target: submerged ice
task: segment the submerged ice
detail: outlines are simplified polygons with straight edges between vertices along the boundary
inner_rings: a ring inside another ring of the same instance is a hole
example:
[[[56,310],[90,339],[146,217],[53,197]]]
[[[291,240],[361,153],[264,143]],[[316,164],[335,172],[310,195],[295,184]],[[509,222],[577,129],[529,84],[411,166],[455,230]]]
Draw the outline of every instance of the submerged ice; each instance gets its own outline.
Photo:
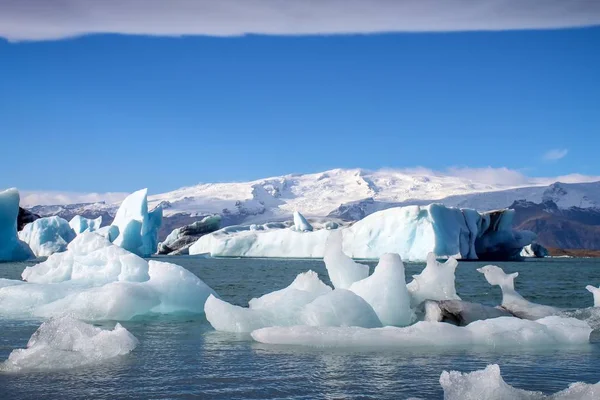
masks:
[[[17,219],[19,211],[19,203],[20,199],[19,192],[13,188],[0,192],[0,262],[5,261],[20,261],[29,259],[35,256],[27,244],[19,239],[17,232]]]
[[[77,320],[69,316],[64,316],[59,318],[51,319],[43,323],[31,337],[25,349],[18,349],[11,352],[7,360],[0,364],[0,371],[15,372],[66,369],[80,367],[101,362],[119,356],[125,355],[135,349],[139,342],[130,332],[117,323],[113,330],[105,330]]]

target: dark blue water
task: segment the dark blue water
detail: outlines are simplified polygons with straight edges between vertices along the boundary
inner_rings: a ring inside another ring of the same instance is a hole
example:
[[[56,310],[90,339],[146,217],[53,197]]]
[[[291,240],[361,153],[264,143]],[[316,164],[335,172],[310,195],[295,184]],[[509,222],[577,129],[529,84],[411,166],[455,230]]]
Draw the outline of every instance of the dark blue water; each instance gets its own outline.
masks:
[[[493,363],[499,364],[505,381],[516,387],[550,393],[563,389],[576,380],[592,383],[600,382],[600,344],[595,340],[590,345],[573,348],[523,349],[495,351],[471,350],[360,350],[353,351],[265,345],[253,342],[249,336],[215,332],[202,315],[194,318],[164,317],[123,323],[141,342],[131,354],[104,363],[75,370],[13,374],[0,374],[0,399],[32,398],[138,398],[142,399],[191,398],[263,399],[267,398],[322,399],[349,398],[405,399],[411,397],[441,399],[443,394],[438,381],[442,370],[472,371]],[[252,298],[288,285],[298,273],[312,268],[328,283],[323,263],[315,260],[213,259],[180,257],[168,259],[189,269],[217,291],[224,300],[243,306]],[[519,271],[515,287],[525,297],[536,302],[560,307],[583,308],[593,305],[591,294],[584,289],[587,284],[600,285],[600,261],[592,259],[547,259],[516,263],[496,263],[507,272]],[[464,300],[496,305],[500,302],[500,290],[490,286],[475,269],[486,263],[461,262],[457,270],[457,291]],[[13,321],[0,319],[0,359],[6,359],[14,348],[23,348],[41,321]],[[26,264],[0,264],[0,278],[18,279]],[[423,264],[407,264],[407,277],[423,269]]]

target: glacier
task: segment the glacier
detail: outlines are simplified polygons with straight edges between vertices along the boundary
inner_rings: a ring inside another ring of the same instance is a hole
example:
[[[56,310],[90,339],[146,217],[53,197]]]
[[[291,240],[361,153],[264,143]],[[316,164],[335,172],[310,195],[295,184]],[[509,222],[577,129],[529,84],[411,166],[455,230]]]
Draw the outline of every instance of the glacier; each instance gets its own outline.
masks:
[[[424,206],[409,206],[392,208],[374,213],[350,226],[340,228],[344,252],[352,258],[377,259],[386,253],[397,253],[405,260],[425,260],[430,251],[439,256],[450,256],[462,259],[517,259],[522,249],[537,237],[534,233],[527,231],[513,231],[512,226],[514,210],[502,210],[480,213],[471,209],[459,209],[436,204]],[[190,254],[209,254],[213,256],[322,258],[325,254],[328,235],[336,230],[320,229],[302,232],[275,224],[265,224],[259,228],[243,227],[228,227],[202,237],[189,249]]]
[[[478,400],[482,399],[495,400],[515,399],[522,400],[589,400],[597,398],[600,394],[600,382],[593,384],[588,384],[581,382],[573,383],[566,389],[551,395],[545,395],[541,392],[537,391],[529,391],[513,387],[506,383],[501,375],[500,367],[496,364],[490,364],[485,369],[475,371],[468,373],[463,373],[456,371],[443,371],[440,377],[440,383],[444,391],[444,400]]]
[[[67,245],[75,238],[76,234],[67,221],[62,218],[55,216],[38,219],[26,225],[18,234],[20,239],[29,245],[36,257],[46,257],[58,252],[63,252],[67,249]]]
[[[90,219],[83,217],[79,215],[75,215],[69,222],[70,226],[77,235],[84,232],[91,232],[96,231],[101,228],[102,222],[102,215],[94,219]]]
[[[4,191],[0,192],[0,262],[9,261],[21,261],[36,257],[27,244],[19,239],[17,231],[17,219],[19,211],[19,206],[20,198],[19,193],[15,187]]]
[[[24,281],[0,280],[0,316],[17,317],[37,317],[48,318],[68,314],[76,318],[89,321],[110,320],[124,321],[136,317],[155,314],[202,314],[206,300],[214,291],[195,275],[178,265],[152,260],[148,261],[110,242],[104,237],[93,232],[85,232],[76,237],[67,247],[67,251],[51,255],[46,261],[25,269],[22,274]]]
[[[158,230],[162,223],[162,209],[160,206],[148,213],[147,189],[142,189],[131,194],[124,199],[119,208],[111,225],[117,227],[119,232],[118,236],[114,239],[114,243],[134,253],[143,257],[148,257],[157,252],[158,242]]]
[[[136,348],[139,342],[129,331],[117,323],[113,330],[105,330],[77,320],[69,316],[65,316],[58,318],[53,318],[43,323],[30,338],[25,349],[18,349],[11,352],[7,360],[0,364],[0,371],[7,372],[21,372],[68,369],[99,363],[115,357],[127,354]]]

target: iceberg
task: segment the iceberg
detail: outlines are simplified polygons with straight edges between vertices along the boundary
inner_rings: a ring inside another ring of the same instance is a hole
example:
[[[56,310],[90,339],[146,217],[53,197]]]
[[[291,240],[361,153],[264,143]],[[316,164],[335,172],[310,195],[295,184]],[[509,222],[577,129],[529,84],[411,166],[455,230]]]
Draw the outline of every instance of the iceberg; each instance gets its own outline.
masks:
[[[522,400],[589,400],[597,398],[600,393],[600,382],[595,384],[588,384],[581,382],[573,383],[566,389],[548,396],[538,391],[529,391],[512,387],[504,381],[501,375],[500,369],[497,364],[493,364],[487,366],[484,370],[480,370],[469,373],[463,373],[456,371],[443,371],[440,377],[440,383],[444,391],[444,400],[478,400],[482,399],[495,400],[515,399]]]
[[[131,194],[123,200],[111,225],[117,227],[119,234],[113,241],[115,244],[120,246],[131,252],[143,257],[148,257],[157,252],[158,240],[158,230],[162,223],[162,208],[160,207],[148,213],[147,189],[143,189]]]
[[[336,289],[331,292],[317,298],[312,302],[306,305],[301,312],[301,319],[304,325],[320,327],[352,327],[375,328],[383,326],[381,322],[373,308],[363,298],[348,290],[342,289]]]
[[[530,231],[513,231],[512,226],[515,211],[510,209],[480,213],[474,210],[448,207],[438,204],[431,204],[426,206],[411,206],[391,208],[373,213],[352,225],[340,228],[344,252],[352,258],[377,259],[386,253],[397,253],[405,260],[425,260],[428,253],[464,259],[517,259],[523,247],[530,244],[537,236]],[[190,254],[209,254],[213,256],[258,257],[287,257],[320,258],[325,255],[326,248],[325,243],[331,231],[325,228],[299,232],[294,228],[282,227],[251,229],[247,227],[225,228],[202,237],[190,248]],[[297,221],[299,226],[303,226],[301,221]]]
[[[20,239],[29,245],[36,257],[46,257],[56,253],[66,251],[68,244],[74,239],[76,235],[68,222],[62,218],[54,216],[37,219],[33,222],[26,225],[18,234]]]
[[[166,237],[164,241],[158,244],[158,254],[189,254],[189,247],[197,241],[200,237],[218,230],[221,224],[221,215],[212,215],[204,218],[191,224],[175,229]]]
[[[439,263],[434,253],[428,253],[426,266],[421,273],[413,276],[413,280],[407,285],[411,298],[411,304],[413,309],[426,300],[460,300],[455,288],[455,271],[458,264],[457,260],[453,258],[449,258],[445,263]]]
[[[85,232],[75,238],[69,245],[66,252],[53,254],[46,261],[24,269],[22,276],[26,282],[5,280],[0,283],[0,316],[29,316],[49,318],[68,314],[77,318],[90,321],[105,320],[129,320],[135,317],[154,314],[203,314],[205,301],[214,291],[191,272],[175,264],[146,260],[112,243],[102,236],[92,232]]]
[[[594,301],[594,307],[600,307],[600,287],[598,288],[595,287],[591,285],[587,285],[586,288],[588,291],[592,293]]]
[[[476,270],[483,274],[490,285],[496,286],[500,286],[502,293],[502,301],[501,306],[517,317],[521,318],[534,320],[549,316],[561,314],[562,310],[554,307],[533,303],[523,298],[514,288],[514,279],[518,276],[518,272],[507,274],[498,266],[488,265]]]
[[[400,326],[406,326],[413,322],[415,316],[411,306],[410,296],[405,281],[405,271],[404,266],[399,255],[395,254],[384,254],[380,259],[372,275],[362,280],[353,283],[348,289],[364,299],[373,309],[383,325]]]
[[[476,321],[464,327],[460,327],[446,323],[422,321],[407,327],[387,327],[371,329],[356,327],[320,327],[308,326],[268,327],[255,330],[251,334],[252,338],[261,343],[272,344],[298,345],[325,348],[393,348],[412,349],[418,347],[427,348],[436,347],[469,348],[476,346],[491,348],[535,347],[544,348],[560,345],[580,345],[588,343],[592,330],[586,322],[575,319],[552,316],[533,321],[519,319],[514,317],[505,317]]]
[[[326,247],[324,255],[324,262],[330,279],[333,285],[337,289],[347,289],[355,282],[365,279],[369,276],[369,266],[364,264],[357,263],[343,252],[342,247],[342,237],[341,232],[332,232],[327,239]]]
[[[311,225],[302,214],[297,211],[293,212],[294,228],[296,231],[303,232],[308,232],[313,231],[313,227]]]
[[[78,235],[84,232],[92,232],[96,231],[101,228],[102,220],[102,216],[100,216],[95,219],[91,219],[85,218],[79,215],[75,215],[69,222],[70,227],[72,228],[74,232]]]
[[[0,192],[0,262],[7,261],[22,261],[35,257],[32,251],[27,244],[19,239],[17,233],[17,219],[19,211],[19,200],[20,202],[19,192],[13,188]]]
[[[75,368],[102,362],[109,359],[127,354],[136,348],[139,342],[130,332],[117,323],[113,330],[104,330],[74,319],[68,316],[52,319],[43,323],[31,337],[25,349],[18,349],[11,352],[7,360],[0,364],[0,371],[9,372],[17,372],[66,369]]]

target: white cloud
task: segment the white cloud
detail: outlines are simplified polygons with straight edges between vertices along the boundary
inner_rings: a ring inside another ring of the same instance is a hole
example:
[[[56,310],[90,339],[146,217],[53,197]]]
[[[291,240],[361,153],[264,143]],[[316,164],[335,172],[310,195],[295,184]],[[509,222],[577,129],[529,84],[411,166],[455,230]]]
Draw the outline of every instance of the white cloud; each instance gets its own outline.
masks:
[[[128,194],[120,192],[96,193],[62,192],[58,191],[20,191],[20,206],[29,207],[36,205],[55,205],[66,204],[87,203],[91,203],[104,201],[108,204],[121,202]]]
[[[466,31],[483,30],[540,29],[591,26],[600,24],[600,1],[593,0],[354,0],[1,0],[0,5],[0,36],[10,40],[51,40],[96,33],[112,33],[172,36],[191,35],[232,36],[248,34],[287,35],[398,32]]]
[[[543,159],[547,161],[556,161],[561,159],[565,157],[568,153],[568,149],[553,149],[548,151],[543,155]]]

